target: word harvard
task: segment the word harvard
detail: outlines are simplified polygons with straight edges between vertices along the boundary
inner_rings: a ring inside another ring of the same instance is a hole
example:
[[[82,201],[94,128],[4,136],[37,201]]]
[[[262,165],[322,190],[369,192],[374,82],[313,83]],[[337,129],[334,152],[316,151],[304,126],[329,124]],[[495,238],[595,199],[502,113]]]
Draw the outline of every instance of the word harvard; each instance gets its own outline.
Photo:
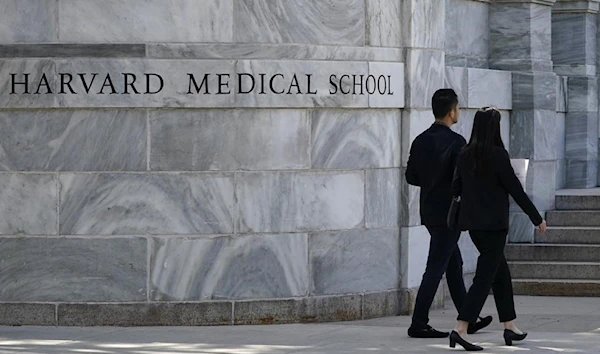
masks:
[[[280,73],[272,74],[260,73],[256,75],[247,73],[230,74],[226,73],[216,74],[207,73],[201,76],[197,76],[189,72],[183,86],[178,88],[177,92],[188,94],[215,95],[239,94],[312,95],[318,95],[321,88],[328,90],[330,95],[340,94],[345,95],[393,95],[391,75],[367,75],[333,74],[329,76],[329,82],[321,83],[310,74],[295,74],[288,76]],[[92,94],[147,94],[151,95],[160,93],[165,86],[165,81],[161,75],[154,73],[146,73],[139,75],[132,73],[121,73],[117,75],[93,73],[59,73],[55,76],[44,73],[37,75],[30,73],[10,73],[10,94],[55,94]]]

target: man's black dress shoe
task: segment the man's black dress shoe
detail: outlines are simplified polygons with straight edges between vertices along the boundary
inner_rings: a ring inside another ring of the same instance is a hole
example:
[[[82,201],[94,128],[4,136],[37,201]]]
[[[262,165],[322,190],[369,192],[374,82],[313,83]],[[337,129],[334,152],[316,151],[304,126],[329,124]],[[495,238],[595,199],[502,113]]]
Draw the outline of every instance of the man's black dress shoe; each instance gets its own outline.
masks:
[[[408,335],[413,338],[445,338],[449,336],[449,332],[441,332],[434,329],[430,326],[426,326],[428,327],[424,329],[418,329],[411,327],[408,330]]]
[[[484,318],[480,317],[481,321],[474,323],[476,324],[469,324],[468,327],[467,333],[469,334],[473,334],[482,329],[490,325],[493,319],[492,316],[488,316]]]
[[[462,338],[456,331],[452,331],[450,335],[450,346],[451,348],[455,348],[457,343],[463,347],[466,351],[481,351],[484,349],[481,347],[470,343]]]
[[[506,329],[504,330],[504,334],[505,344],[508,346],[512,346],[514,340],[515,341],[520,341],[526,338],[527,334],[528,333],[518,334],[516,333],[511,330]]]

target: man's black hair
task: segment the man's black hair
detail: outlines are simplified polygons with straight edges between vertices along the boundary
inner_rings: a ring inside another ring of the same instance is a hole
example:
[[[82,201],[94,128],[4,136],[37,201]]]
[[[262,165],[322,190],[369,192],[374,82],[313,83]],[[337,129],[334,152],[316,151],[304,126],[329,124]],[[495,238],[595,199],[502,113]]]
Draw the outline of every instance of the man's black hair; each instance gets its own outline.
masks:
[[[453,89],[440,89],[433,94],[432,101],[432,107],[433,113],[436,119],[443,119],[449,112],[455,108],[458,103],[458,97],[456,93]]]

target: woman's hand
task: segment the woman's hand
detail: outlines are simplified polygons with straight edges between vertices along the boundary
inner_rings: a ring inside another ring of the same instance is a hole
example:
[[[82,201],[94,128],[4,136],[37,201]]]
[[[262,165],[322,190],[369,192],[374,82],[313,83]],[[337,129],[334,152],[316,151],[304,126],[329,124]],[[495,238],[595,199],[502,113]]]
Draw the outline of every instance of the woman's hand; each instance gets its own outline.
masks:
[[[546,232],[547,228],[546,222],[544,219],[540,225],[538,225],[538,229],[539,228],[541,234],[544,234]]]

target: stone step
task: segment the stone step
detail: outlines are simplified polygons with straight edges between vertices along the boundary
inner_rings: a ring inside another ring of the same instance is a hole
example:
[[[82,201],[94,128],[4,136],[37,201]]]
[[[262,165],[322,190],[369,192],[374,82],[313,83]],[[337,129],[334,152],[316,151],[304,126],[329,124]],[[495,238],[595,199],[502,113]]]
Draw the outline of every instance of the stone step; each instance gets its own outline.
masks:
[[[555,199],[556,209],[561,210],[600,210],[600,189],[590,189],[588,190],[557,191]]]
[[[542,235],[536,229],[535,238],[535,242],[545,244],[593,244],[600,245],[600,227],[549,227],[546,233]]]
[[[587,245],[565,244],[509,244],[505,250],[505,256],[508,261],[538,261],[587,262],[600,262],[600,245]],[[600,280],[600,273],[598,277]]]
[[[591,280],[600,280],[600,262],[545,262],[529,261],[509,261],[509,266],[511,270],[512,279],[568,279]]]
[[[515,295],[542,296],[591,297],[595,297],[600,296],[600,280],[582,280],[560,279],[513,279],[513,290]]]
[[[556,210],[546,212],[546,218],[548,226],[600,226],[600,210]]]

